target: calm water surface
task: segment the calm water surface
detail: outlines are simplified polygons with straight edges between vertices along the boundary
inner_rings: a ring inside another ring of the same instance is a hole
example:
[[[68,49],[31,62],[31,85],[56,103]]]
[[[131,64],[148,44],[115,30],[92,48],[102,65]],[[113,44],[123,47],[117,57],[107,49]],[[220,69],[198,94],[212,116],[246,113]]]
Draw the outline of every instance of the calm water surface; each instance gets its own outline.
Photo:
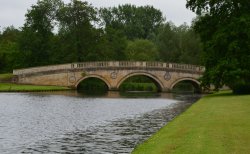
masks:
[[[193,95],[185,95],[175,96],[168,94],[159,94],[151,96],[147,98],[143,95],[139,98],[133,98],[137,95],[132,95],[128,98],[115,92],[109,92],[106,96],[93,97],[89,97],[73,92],[66,92],[62,93],[0,93],[0,154],[27,153],[101,153],[105,154],[112,153],[130,153],[136,145],[142,142],[158,130],[177,115],[183,111],[199,98]]]

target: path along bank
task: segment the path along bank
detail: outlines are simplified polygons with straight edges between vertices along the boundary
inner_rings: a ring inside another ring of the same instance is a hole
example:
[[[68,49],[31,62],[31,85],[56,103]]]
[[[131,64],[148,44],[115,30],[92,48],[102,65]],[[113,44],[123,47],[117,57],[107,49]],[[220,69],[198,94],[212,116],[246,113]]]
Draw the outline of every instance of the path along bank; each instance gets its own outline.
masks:
[[[194,154],[198,153],[207,154],[215,153],[226,154],[234,153],[245,154],[250,153],[250,95],[233,95],[228,91],[226,92],[222,92],[210,95],[204,97],[194,104],[186,111],[169,123],[158,132],[145,142],[138,146],[133,152],[133,154],[154,154],[177,153],[181,154],[186,153]]]

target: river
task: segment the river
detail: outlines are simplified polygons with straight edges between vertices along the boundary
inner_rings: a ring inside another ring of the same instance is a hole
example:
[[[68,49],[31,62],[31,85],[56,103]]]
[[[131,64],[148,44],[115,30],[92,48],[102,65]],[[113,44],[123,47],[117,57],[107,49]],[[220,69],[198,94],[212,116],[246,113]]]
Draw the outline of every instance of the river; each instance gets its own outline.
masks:
[[[200,97],[196,95],[176,95],[160,93],[151,96],[143,95],[137,98],[137,94],[128,95],[121,95],[117,92],[109,92],[105,95],[101,96],[88,96],[80,94],[76,92],[55,92],[51,93],[0,93],[0,154],[27,153],[89,153],[93,154],[123,153],[129,153],[134,149],[136,145],[144,141],[168,122],[187,108],[196,100]]]

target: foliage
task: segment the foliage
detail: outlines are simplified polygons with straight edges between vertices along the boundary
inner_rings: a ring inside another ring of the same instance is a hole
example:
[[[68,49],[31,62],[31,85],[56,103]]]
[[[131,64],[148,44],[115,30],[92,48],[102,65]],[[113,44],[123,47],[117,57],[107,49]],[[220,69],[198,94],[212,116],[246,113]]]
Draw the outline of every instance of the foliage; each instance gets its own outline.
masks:
[[[128,4],[110,8],[101,8],[99,10],[86,2],[75,0],[66,3],[60,0],[39,0],[36,4],[32,5],[26,14],[25,24],[21,28],[17,29],[12,26],[4,28],[0,34],[0,73],[12,72],[13,69],[45,65],[66,63],[90,61],[133,60],[177,62],[185,63],[200,64],[200,43],[199,39],[194,33],[192,28],[185,25],[178,27],[165,22],[162,12],[150,6],[142,6],[138,7],[133,5]]]
[[[161,11],[156,9],[151,6],[143,6],[137,7],[134,5],[127,4],[125,5],[119,5],[118,7],[106,8],[101,8],[100,11],[100,16],[102,20],[104,25],[108,28],[110,27],[114,29],[118,29],[123,31],[126,37],[131,40],[136,39],[149,39],[151,35],[156,34],[159,27],[165,19],[164,19]]]
[[[72,1],[68,4],[63,6],[59,9],[57,14],[57,18],[60,24],[59,27],[59,34],[58,34],[61,42],[63,42],[68,45],[67,46],[63,45],[64,56],[68,57],[69,61],[86,61],[86,58],[91,50],[95,50],[93,48],[98,42],[100,37],[98,33],[98,30],[95,29],[93,25],[96,20],[97,20],[96,15],[96,10],[90,5],[86,2],[82,2],[77,0],[70,0]]]
[[[132,41],[129,42],[127,47],[125,51],[126,58],[129,60],[134,61],[157,61],[159,58],[157,49],[153,42],[152,42],[148,40],[138,40],[140,39]]]
[[[119,90],[122,91],[149,91],[156,92],[160,90],[153,81],[152,79],[146,76],[140,75],[136,75],[138,76],[134,76],[130,77],[127,79],[120,85]]]
[[[194,32],[192,28],[193,27],[189,27],[185,24],[184,24],[178,27],[169,22],[160,27],[158,34],[155,41],[161,58],[163,61],[172,62],[184,63],[193,64],[201,64],[201,44],[199,38]]]
[[[55,0],[44,0],[42,1],[38,1],[36,5],[33,5],[26,15],[26,21],[23,28],[22,26],[22,29],[21,38],[19,39],[20,47],[23,56],[22,58],[25,58],[25,61],[29,61],[29,63],[25,65],[27,66],[33,66],[44,65],[49,64],[49,61],[44,59],[48,59],[50,52],[52,52],[52,44],[50,43],[53,37],[53,35],[52,31],[54,27],[55,10],[60,2],[59,0],[53,1]]]
[[[127,83],[123,83],[120,87],[119,90],[123,92],[128,91],[144,91],[153,92],[157,92],[158,90],[158,89],[154,83],[141,83],[137,82],[139,83],[133,82],[125,82]]]
[[[100,60],[125,60],[125,50],[127,46],[128,42],[127,44],[128,41],[121,31],[116,29],[111,28],[107,28],[106,27],[105,32],[102,37],[103,37],[103,41],[101,42],[98,51],[99,49],[99,54],[102,53],[101,55],[98,55],[92,58],[95,60],[97,60],[97,56],[98,58],[99,56]]]
[[[174,86],[171,92],[176,93],[194,93],[199,90],[194,89],[196,88],[191,84],[193,83],[183,81]]]
[[[2,34],[0,36],[0,71],[1,73],[5,72],[9,72],[12,71],[12,68],[15,67],[16,56],[18,52],[18,39],[20,35],[20,31],[12,26],[11,26],[4,29]]]
[[[97,78],[88,78],[84,80],[77,86],[77,90],[79,91],[83,91],[84,93],[88,93],[93,94],[102,93],[108,91],[108,87],[105,82]]]
[[[234,84],[233,89],[232,89],[235,94],[249,94],[250,88],[250,84],[248,83],[236,83],[238,84]]]
[[[200,16],[195,23],[195,30],[200,34],[202,43],[204,44],[204,59],[205,63],[206,71],[202,80],[202,84],[205,86],[209,86],[211,84],[215,85],[216,90],[225,84],[235,90],[242,87],[238,85],[250,85],[250,51],[250,27],[250,15],[249,11],[250,9],[250,5],[249,1],[245,0],[228,0],[230,1],[222,0],[216,0],[212,1],[206,0],[187,0],[187,7],[196,12]],[[246,87],[246,92],[250,93],[250,92]]]

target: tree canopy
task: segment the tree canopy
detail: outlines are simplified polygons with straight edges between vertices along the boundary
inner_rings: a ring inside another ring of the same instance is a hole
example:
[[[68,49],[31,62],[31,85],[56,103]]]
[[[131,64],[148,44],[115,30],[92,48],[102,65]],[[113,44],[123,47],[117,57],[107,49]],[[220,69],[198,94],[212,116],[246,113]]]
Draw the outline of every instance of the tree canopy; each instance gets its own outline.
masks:
[[[187,0],[187,7],[196,12],[199,16],[195,24],[194,28],[199,34],[203,43],[204,47],[204,62],[206,67],[206,71],[203,77],[202,82],[205,87],[211,84],[215,85],[216,90],[217,89],[224,85],[231,87],[235,93],[250,93],[250,47],[250,4],[248,0],[212,0],[214,1],[206,0]]]
[[[129,42],[125,53],[128,60],[135,61],[137,60],[142,61],[155,61],[159,60],[159,56],[155,45],[154,43],[148,40],[136,39],[138,40],[131,41]]]
[[[4,28],[0,34],[0,72],[10,72],[14,69],[21,68],[54,64],[91,61],[125,60],[132,61],[157,61],[174,62],[196,64],[201,64],[199,59],[201,52],[199,36],[195,34],[193,28],[184,24],[180,26],[176,26],[165,21],[161,11],[151,6],[138,6],[127,4],[109,8],[96,8],[87,2],[76,0],[72,0],[67,3],[61,0],[39,0],[36,4],[32,5],[27,11],[24,25],[18,29],[12,26]]]
[[[149,39],[151,34],[156,34],[158,29],[165,19],[164,18],[161,11],[151,6],[144,6],[136,7],[135,5],[125,4],[126,5],[121,5],[117,7],[105,8],[101,8],[100,11],[100,16],[102,20],[105,27],[111,27],[115,29],[118,29],[124,32],[125,36],[129,39]]]

